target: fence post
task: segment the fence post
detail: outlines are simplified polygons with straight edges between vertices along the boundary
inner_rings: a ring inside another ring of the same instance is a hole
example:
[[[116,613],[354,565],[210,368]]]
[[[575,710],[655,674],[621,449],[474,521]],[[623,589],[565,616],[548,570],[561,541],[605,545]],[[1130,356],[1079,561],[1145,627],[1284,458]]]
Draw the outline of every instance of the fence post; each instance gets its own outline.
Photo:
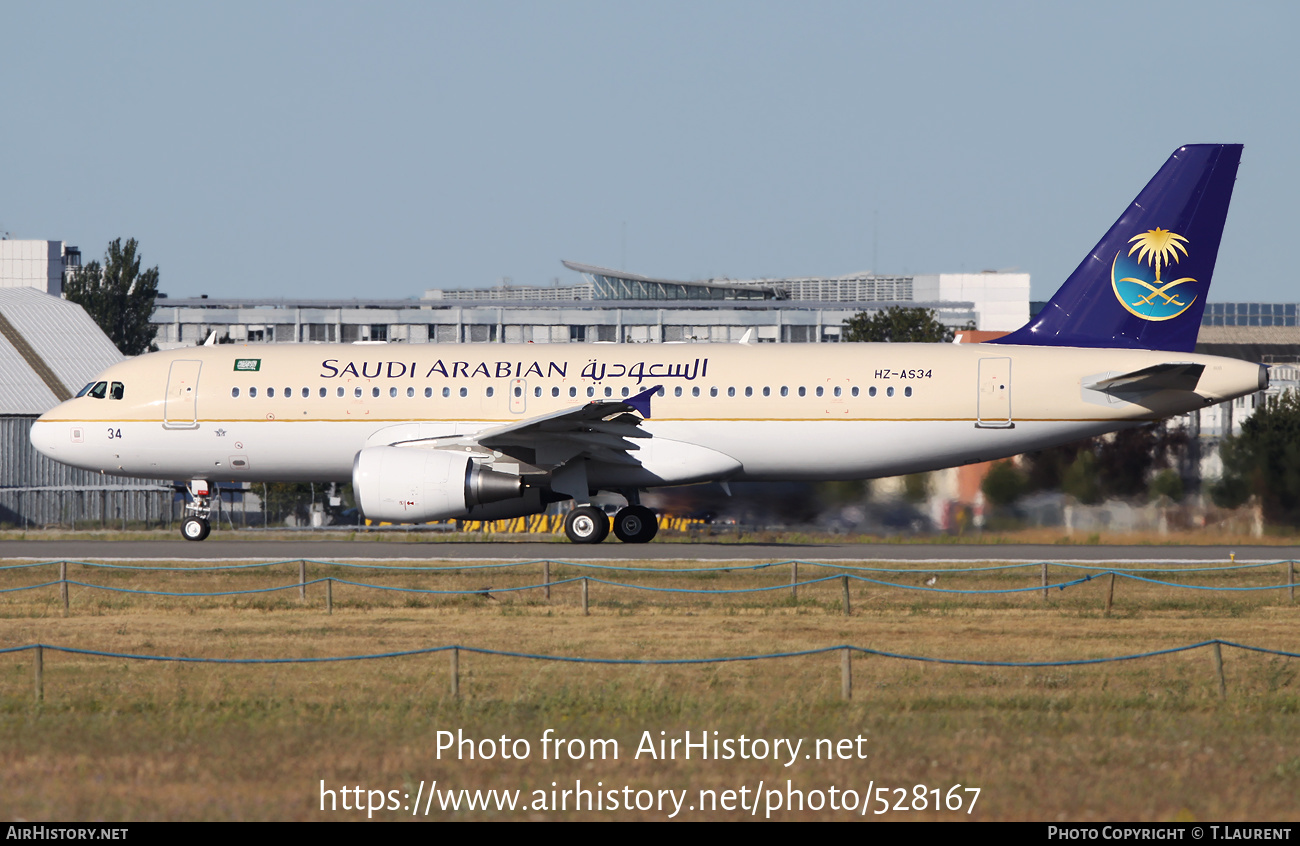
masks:
[[[1212,659],[1218,683],[1219,699],[1226,699],[1226,683],[1223,665],[1220,642],[1216,639],[1212,645]]]
[[[300,585],[300,601],[305,602],[306,598],[305,590],[306,584],[306,570],[305,559],[300,559],[299,573]]]
[[[844,647],[841,651],[841,688],[842,698],[847,701],[852,699],[851,650]]]
[[[1115,574],[1113,571],[1110,573],[1109,584],[1104,613],[1104,617],[1110,617],[1112,608],[1115,582]]]
[[[1288,562],[1288,574],[1289,596],[1290,602],[1295,603],[1295,571],[1294,573],[1295,563],[1293,559]]]
[[[583,577],[581,585],[581,602],[582,612],[584,616],[589,616],[589,581],[587,577]]]
[[[796,602],[798,598],[797,594],[798,590],[798,561],[792,562],[791,579],[791,584],[792,600]]]
[[[59,569],[60,587],[60,593],[63,606],[63,617],[69,616],[69,590],[67,580],[67,561],[61,561]]]
[[[1041,566],[1041,575],[1043,590],[1043,600],[1047,602],[1049,598],[1048,579],[1048,564],[1044,561]]]
[[[549,601],[551,598],[551,584],[550,561],[543,561],[544,598]]]
[[[326,605],[327,615],[332,615],[332,577],[327,577],[325,586],[326,588]]]
[[[450,690],[452,698],[459,699],[460,695],[459,683],[458,654],[459,650],[456,646],[450,649]]]
[[[43,702],[43,646],[37,645],[35,649],[35,698],[37,703]]]
[[[842,596],[844,612],[845,616],[849,616],[851,613],[849,579],[848,575],[842,575],[841,579],[842,585]]]

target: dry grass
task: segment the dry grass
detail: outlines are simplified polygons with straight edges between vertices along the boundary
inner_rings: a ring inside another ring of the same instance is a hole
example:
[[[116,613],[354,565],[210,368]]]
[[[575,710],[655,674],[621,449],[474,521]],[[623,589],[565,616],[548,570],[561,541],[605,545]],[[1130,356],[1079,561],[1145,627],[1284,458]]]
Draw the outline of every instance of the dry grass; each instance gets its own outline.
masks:
[[[839,655],[696,666],[599,666],[460,654],[460,699],[450,697],[448,654],[345,663],[247,666],[153,663],[45,652],[44,703],[33,702],[33,653],[0,655],[0,814],[12,819],[356,819],[365,813],[319,811],[320,783],[415,793],[422,779],[448,787],[550,789],[550,784],[688,790],[792,783],[803,789],[966,785],[983,788],[973,819],[1114,820],[1293,820],[1300,781],[1300,661],[1224,649],[1228,698],[1220,701],[1209,649],[1135,661],[1082,667],[1009,668],[926,664],[870,656],[853,659],[854,700],[841,701]],[[73,590],[66,619],[56,589],[0,594],[0,648],[39,642],[120,652],[226,658],[368,654],[448,644],[572,656],[653,659],[795,651],[844,643],[925,656],[1015,661],[1059,661],[1143,652],[1214,638],[1297,652],[1300,614],[1282,591],[1202,593],[1119,580],[1111,617],[1104,617],[1105,579],[1057,592],[986,596],[937,594],[855,583],[850,617],[843,616],[838,581],[790,592],[696,596],[593,585],[591,615],[582,616],[576,586],[556,587],[549,603],[535,591],[468,597],[427,597],[334,586],[334,614],[325,615],[323,586],[281,594],[212,598],[167,598]],[[680,736],[685,730],[768,738],[869,738],[865,761],[657,761],[632,758],[642,731]],[[69,579],[119,587],[181,591],[241,590],[294,582],[298,569],[170,573],[94,570],[73,565]],[[470,590],[536,583],[541,569],[437,574],[358,572],[313,565],[309,573],[398,586]],[[438,760],[434,744],[439,730],[462,731],[474,738],[528,738],[533,754],[525,761]],[[661,572],[608,577],[658,587],[730,588],[788,583],[789,568],[719,574],[684,574]],[[619,761],[542,761],[538,740],[548,727],[569,738],[617,738]],[[941,575],[937,587],[991,588],[1035,585],[1037,570]],[[434,812],[435,818],[663,818],[659,812],[571,812]],[[1282,569],[1183,574],[1177,581],[1226,587],[1281,583]],[[56,578],[54,568],[0,572],[0,589]],[[907,811],[886,818],[952,819],[956,813]],[[776,817],[838,819],[850,814],[826,809]],[[919,573],[883,578],[919,587]]]

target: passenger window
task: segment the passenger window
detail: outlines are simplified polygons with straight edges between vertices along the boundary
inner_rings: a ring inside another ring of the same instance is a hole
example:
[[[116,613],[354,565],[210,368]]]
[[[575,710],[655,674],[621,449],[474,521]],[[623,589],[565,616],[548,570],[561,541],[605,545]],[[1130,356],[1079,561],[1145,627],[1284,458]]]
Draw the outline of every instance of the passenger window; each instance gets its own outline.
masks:
[[[869,388],[868,395],[871,397],[875,397],[877,394],[877,387],[873,386]]]
[[[413,398],[415,395],[415,389],[412,387],[408,387],[406,394],[408,398]]]
[[[286,398],[291,398],[293,394],[292,389],[288,387],[285,387],[282,395]]]
[[[663,397],[665,396],[665,390],[663,386],[659,386],[656,396]]]
[[[494,396],[494,389],[490,386],[485,389],[485,395],[490,398],[490,397]]]
[[[629,396],[631,390],[627,387],[623,387],[621,391],[621,396],[625,398]]]
[[[841,386],[835,387],[833,392],[835,397],[840,397],[842,392]]]
[[[274,399],[275,393],[275,388],[271,387],[267,389],[267,396]]]
[[[362,398],[362,388],[358,386],[354,388],[354,398]]]
[[[823,396],[824,390],[822,386],[818,386],[815,392],[817,397]]]
[[[904,397],[912,397],[912,387],[909,386],[904,389]]]
[[[397,398],[397,389],[394,385],[394,387],[390,387],[390,391],[389,394],[390,398]]]
[[[806,397],[806,389],[804,386],[800,386],[797,391],[799,397]]]
[[[542,397],[542,390],[539,386],[534,388],[534,397]]]
[[[231,396],[234,398],[238,398],[240,395],[240,388],[236,387],[232,388]]]
[[[319,388],[319,398],[326,398],[327,394],[327,389],[323,386]]]
[[[449,398],[451,395],[451,391],[449,387],[444,387],[442,390],[442,396],[445,398]]]
[[[788,397],[788,386],[782,386],[780,390],[780,396],[784,397]]]
[[[553,387],[551,392],[552,397],[558,397],[560,393],[559,387]]]
[[[766,397],[770,396],[770,387],[765,386],[762,390],[762,396]]]
[[[123,383],[119,382],[112,382],[109,395],[110,399],[117,400],[123,399],[124,389]]]
[[[571,398],[577,396],[577,387],[570,387],[569,391],[569,395]]]
[[[257,398],[257,387],[249,387],[249,394],[250,398]]]
[[[372,388],[372,397],[375,398],[379,397],[380,394],[380,390],[377,386]]]
[[[433,389],[430,387],[425,387],[424,394],[425,398],[431,398],[433,394]]]
[[[341,398],[345,396],[345,391],[344,387],[340,386],[336,388],[336,397]]]
[[[613,393],[613,388],[607,385],[604,390],[604,396],[607,398],[612,397]]]
[[[587,387],[587,395],[589,398],[595,396],[595,387]]]
[[[309,398],[310,394],[310,389],[307,387],[303,387],[301,390],[301,394],[302,398]]]
[[[513,390],[514,397],[519,398],[522,396],[522,388],[516,385]]]
[[[855,386],[851,390],[851,396],[856,398],[859,394],[859,388]]]
[[[108,384],[107,382],[98,382],[93,385],[88,392],[88,396],[98,399],[105,398]]]
[[[674,388],[674,397],[681,397],[683,393],[683,389],[679,386]]]
[[[730,386],[727,390],[728,397],[735,397],[735,388]]]
[[[466,387],[461,387],[459,391],[459,396],[463,398],[467,397],[468,391]]]
[[[710,397],[718,397],[718,391],[717,387],[710,387]]]
[[[747,386],[745,389],[745,396],[748,397],[752,397],[753,393],[752,388]]]
[[[692,388],[692,397],[700,397],[700,388],[697,386]]]
[[[894,395],[895,390],[892,386],[887,388],[886,395],[889,397],[895,396]]]

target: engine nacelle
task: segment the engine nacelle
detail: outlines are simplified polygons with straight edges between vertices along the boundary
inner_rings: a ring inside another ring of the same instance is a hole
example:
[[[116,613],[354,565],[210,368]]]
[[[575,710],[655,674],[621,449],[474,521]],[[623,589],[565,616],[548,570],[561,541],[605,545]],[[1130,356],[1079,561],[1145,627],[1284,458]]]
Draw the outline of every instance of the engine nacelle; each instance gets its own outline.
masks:
[[[475,506],[523,497],[524,491],[521,477],[495,471],[479,466],[467,455],[446,450],[376,446],[360,450],[354,461],[353,484],[357,505],[367,519],[390,522],[419,522],[464,517]]]

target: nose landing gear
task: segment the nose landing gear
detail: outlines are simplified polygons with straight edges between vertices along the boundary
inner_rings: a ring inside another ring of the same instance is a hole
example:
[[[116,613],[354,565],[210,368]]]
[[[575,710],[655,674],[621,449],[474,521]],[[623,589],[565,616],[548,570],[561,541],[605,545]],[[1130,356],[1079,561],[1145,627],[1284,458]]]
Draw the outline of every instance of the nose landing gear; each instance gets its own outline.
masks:
[[[188,482],[187,489],[191,499],[185,505],[185,515],[181,525],[181,536],[188,541],[201,541],[207,538],[211,529],[209,520],[211,512],[210,501],[211,484],[207,481],[195,479]]]

